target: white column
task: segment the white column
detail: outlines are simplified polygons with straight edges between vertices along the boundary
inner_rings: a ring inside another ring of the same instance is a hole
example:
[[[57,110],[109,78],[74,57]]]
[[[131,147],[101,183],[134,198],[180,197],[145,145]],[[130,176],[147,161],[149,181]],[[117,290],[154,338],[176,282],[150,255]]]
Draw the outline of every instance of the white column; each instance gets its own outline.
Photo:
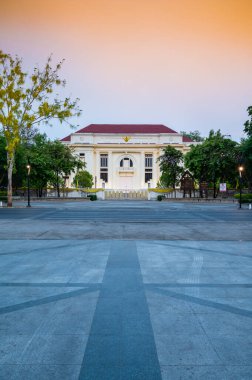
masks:
[[[158,155],[157,156],[157,152],[155,149],[153,152],[153,172],[152,187],[156,187],[156,185],[159,179],[158,170],[159,163],[158,165],[157,161]]]
[[[95,168],[97,179],[97,188],[102,188],[102,180],[100,178],[100,156],[99,152],[96,151],[95,164]]]
[[[97,186],[97,180],[98,180],[96,168],[96,150],[94,149],[92,153],[93,153],[92,156],[92,171],[94,186],[98,187]]]
[[[112,189],[114,184],[114,172],[113,157],[112,151],[108,151],[108,183],[105,185],[109,188]]]
[[[157,181],[158,181],[161,175],[159,164],[159,162],[158,162],[155,164],[156,168],[156,175]],[[156,161],[158,157],[160,157],[161,154],[160,149],[157,149],[156,154]]]
[[[140,179],[140,183],[141,185],[140,184],[141,189],[145,188],[147,185],[145,183],[145,155],[144,151],[141,151],[140,158],[140,174],[139,172]]]

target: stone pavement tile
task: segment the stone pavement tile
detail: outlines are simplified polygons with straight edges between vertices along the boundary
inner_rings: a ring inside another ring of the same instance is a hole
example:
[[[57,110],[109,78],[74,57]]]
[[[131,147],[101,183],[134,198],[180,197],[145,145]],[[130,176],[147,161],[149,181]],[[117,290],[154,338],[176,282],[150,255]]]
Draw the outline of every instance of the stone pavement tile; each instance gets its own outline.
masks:
[[[183,291],[183,285],[179,288],[171,289],[163,287],[163,288],[159,287],[156,291],[163,294],[167,297],[187,302],[189,307],[196,313],[206,313],[227,312],[246,316],[251,317],[251,311],[235,306],[235,303],[229,305],[229,300],[232,301],[235,299],[224,297],[226,298],[215,296],[213,294],[212,298],[199,295],[196,287],[190,287],[188,286],[186,291]],[[248,303],[251,304],[251,300],[248,299]]]
[[[145,365],[129,365],[121,368],[121,373],[120,380],[159,380],[160,378],[160,369],[155,367],[156,368],[150,367],[149,368],[148,363],[145,363]]]
[[[0,335],[21,335],[19,334],[27,335],[31,335],[41,326],[44,321],[47,322],[50,318],[53,312],[53,304],[44,304],[46,305],[41,305],[31,308],[27,308],[25,309],[3,314],[0,314]]]
[[[0,365],[5,364],[16,364],[21,363],[21,358],[24,351],[29,342],[32,338],[32,335],[2,335],[0,341]]]
[[[122,312],[122,301],[121,297],[117,296],[113,297],[112,295],[111,297],[109,296],[103,297],[103,295],[101,293],[97,303],[95,311],[98,315],[110,314],[112,313],[117,314],[121,314]]]
[[[93,267],[89,267],[89,268],[84,265],[79,268],[72,271],[71,271],[68,282],[75,282],[94,283],[101,283],[103,279],[104,271],[104,269],[97,269]]]
[[[177,299],[168,295],[163,294],[146,288],[146,297],[149,309],[151,313],[151,314],[158,313],[171,313],[169,312],[184,314],[191,314],[192,310],[188,301]]]
[[[182,282],[182,280],[189,277],[188,270],[189,272],[188,265],[186,266],[179,266],[176,271],[171,269],[171,267],[169,271],[166,266],[151,268],[153,267],[146,268],[148,267],[142,267],[142,272],[143,282],[146,284],[150,283],[155,284],[155,283],[160,284]]]
[[[247,310],[249,315],[252,311],[252,296],[247,298],[239,299],[238,297],[232,298],[225,298],[221,297],[217,298],[205,297],[204,296],[199,299],[206,301],[204,304],[197,303],[195,302],[191,302],[191,308],[195,314],[216,314],[223,313],[228,315],[236,310],[238,315],[243,313],[243,311],[245,315]],[[224,310],[226,306],[226,311]],[[219,308],[224,308],[222,309]]]
[[[231,380],[230,375],[227,370],[225,366],[215,365],[210,365],[212,366],[206,365],[176,365],[171,366],[162,366],[161,369],[162,376],[162,380],[203,380],[201,379],[210,380]],[[242,380],[240,379],[236,378],[238,380]]]
[[[97,310],[96,313],[93,319],[92,324],[92,334],[98,335],[113,335],[118,336],[123,333],[122,332],[122,322],[120,313],[116,313],[110,312],[111,313],[102,314],[102,315],[97,313]]]
[[[142,366],[155,361],[153,358],[156,358],[157,353],[156,352],[156,348],[153,343],[153,334],[147,335],[143,335],[135,334],[134,336],[130,335],[126,335],[122,337],[122,343],[121,341],[122,349],[122,353],[121,357],[122,365],[126,367],[127,366],[135,366],[139,365]]]
[[[180,335],[177,334],[161,335],[154,334],[157,350],[158,358],[160,365],[217,365],[223,364],[219,358],[205,334],[191,335],[184,332]]]
[[[206,267],[202,266],[200,273],[200,282],[213,284],[216,283],[225,284],[234,283],[239,284],[250,283],[251,277],[251,268],[245,271],[243,267],[239,261],[236,266],[232,267],[225,266],[221,267],[212,267],[210,266]]]
[[[99,365],[102,366],[108,366],[108,367],[120,365],[121,359],[120,338],[114,335],[94,335],[89,335],[88,350],[85,351],[85,356],[83,362],[83,368],[95,366]]]
[[[81,313],[63,314],[59,313],[55,314],[48,320],[39,329],[39,334],[52,335],[50,334],[57,335],[66,335],[64,334],[74,335],[83,334],[88,335],[90,331],[91,326],[93,317],[93,313],[87,313],[79,314]]]
[[[213,336],[209,336],[211,343],[218,355],[222,363],[228,365],[251,365],[252,361],[252,338],[251,333],[246,335],[236,335],[235,333],[229,336],[221,334]]]
[[[40,364],[36,365],[0,365],[0,379],[7,380],[50,380],[78,380],[79,375],[80,367],[79,365],[53,365]]]
[[[167,335],[171,333],[174,334],[182,334],[184,333],[194,335],[204,334],[204,331],[196,316],[189,314],[183,314],[181,315],[177,313],[169,312],[171,313],[151,313],[151,321],[154,333],[158,335],[161,334]]]
[[[226,366],[227,370],[228,370],[229,376],[228,380],[251,380],[252,378],[252,366],[251,364],[249,365],[237,366],[231,365]]]
[[[0,363],[5,364],[81,364],[83,357],[87,340],[87,336],[85,335],[23,335],[16,336],[13,335],[9,336],[1,336],[1,354]]]
[[[143,291],[134,291],[126,292],[128,291],[122,292],[122,296],[116,295],[110,295],[109,291],[105,291],[105,297],[102,289],[102,293],[100,293],[95,312],[100,315],[107,314],[111,314],[111,312],[122,315],[135,314],[137,309],[138,313],[142,314],[146,314],[146,304],[145,297],[143,297],[144,293]]]
[[[121,305],[123,315],[131,314],[135,314],[136,312],[142,315],[148,313],[148,309],[144,290],[143,288],[142,290],[134,292],[129,292],[128,295],[125,291],[122,296],[122,307]]]
[[[208,336],[214,336],[225,335],[229,336],[238,335],[245,337],[250,335],[252,331],[252,317],[247,317],[243,315],[234,314],[230,313],[219,312],[212,315],[210,314],[198,314],[197,316],[201,324],[205,330]]]
[[[151,323],[149,314],[145,313],[138,313],[134,314],[123,314],[122,317],[122,335],[127,335],[127,336],[139,334],[138,335],[152,334],[152,325]]]
[[[121,380],[121,368],[117,365],[104,364],[103,366],[97,366],[95,363],[91,366],[84,366],[81,371],[78,380]]]
[[[205,286],[201,286],[199,283],[198,289],[195,284],[195,288],[199,290],[199,295],[201,298],[208,299],[208,298],[217,300],[220,299],[234,299],[236,298],[238,302],[240,298],[246,298],[251,299],[252,295],[252,287],[246,287],[242,285],[245,283],[239,285],[237,283],[237,287],[231,286],[235,284],[233,284],[227,283],[225,287],[220,285],[213,286],[215,285],[210,283],[209,287]],[[192,290],[188,287],[184,287],[184,292],[185,296],[186,294],[190,295]],[[171,289],[179,293],[182,293],[183,289],[176,288]]]
[[[94,312],[96,307],[97,301],[99,295],[99,291],[94,290],[96,291],[87,291],[89,292],[83,294],[79,293],[76,297],[73,293],[73,296],[68,298],[62,299],[59,300],[54,303],[53,308],[55,313],[61,313],[70,315],[75,314],[81,314],[85,313],[89,314]]]

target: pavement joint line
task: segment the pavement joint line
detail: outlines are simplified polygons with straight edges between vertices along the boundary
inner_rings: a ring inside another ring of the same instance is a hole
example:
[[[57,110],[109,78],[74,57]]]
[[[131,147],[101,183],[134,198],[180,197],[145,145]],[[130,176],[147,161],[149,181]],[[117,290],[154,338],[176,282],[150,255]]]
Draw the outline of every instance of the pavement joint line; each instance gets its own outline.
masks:
[[[160,285],[159,287],[153,287],[151,290],[154,292],[158,293],[177,299],[204,306],[234,314],[246,317],[252,318],[252,311],[244,309],[239,308],[225,304],[208,300],[190,295],[183,294],[172,291],[167,289],[163,289]]]
[[[68,292],[42,298],[34,300],[23,302],[18,304],[10,305],[11,306],[0,307],[0,315],[11,313],[13,312],[46,304],[74,297],[77,297],[83,294],[90,293],[95,291],[98,289],[86,289],[88,288],[82,289],[83,288],[76,290]]]

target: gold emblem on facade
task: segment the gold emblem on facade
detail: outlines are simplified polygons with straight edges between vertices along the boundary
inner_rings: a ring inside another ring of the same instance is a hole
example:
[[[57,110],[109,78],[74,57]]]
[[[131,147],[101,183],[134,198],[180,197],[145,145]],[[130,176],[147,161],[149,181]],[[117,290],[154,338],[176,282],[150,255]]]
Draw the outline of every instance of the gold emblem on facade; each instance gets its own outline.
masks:
[[[123,140],[126,142],[127,142],[132,138],[130,136],[126,136],[122,138],[124,139]]]

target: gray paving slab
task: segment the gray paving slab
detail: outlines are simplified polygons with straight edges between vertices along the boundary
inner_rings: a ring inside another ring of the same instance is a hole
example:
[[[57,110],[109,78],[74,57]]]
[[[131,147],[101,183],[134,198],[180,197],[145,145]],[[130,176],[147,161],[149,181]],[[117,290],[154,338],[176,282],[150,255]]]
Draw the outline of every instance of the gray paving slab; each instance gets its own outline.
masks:
[[[251,240],[252,211],[246,208],[240,210],[236,203],[226,204],[202,204],[159,202],[121,202],[66,202],[57,202],[48,202],[46,207],[41,207],[42,202],[29,209],[25,208],[0,209],[0,239],[50,239],[54,240],[73,239],[129,239],[136,240],[140,239],[175,240]],[[14,220],[16,228],[12,228]]]
[[[0,210],[0,322],[0,379],[76,379],[115,380],[220,379],[252,379],[252,293],[251,272],[252,268],[251,211],[246,209],[238,210],[235,204],[213,205],[169,204],[153,202],[93,202],[82,204],[74,202],[63,203],[57,205],[49,204],[34,207],[31,213],[26,209]]]

